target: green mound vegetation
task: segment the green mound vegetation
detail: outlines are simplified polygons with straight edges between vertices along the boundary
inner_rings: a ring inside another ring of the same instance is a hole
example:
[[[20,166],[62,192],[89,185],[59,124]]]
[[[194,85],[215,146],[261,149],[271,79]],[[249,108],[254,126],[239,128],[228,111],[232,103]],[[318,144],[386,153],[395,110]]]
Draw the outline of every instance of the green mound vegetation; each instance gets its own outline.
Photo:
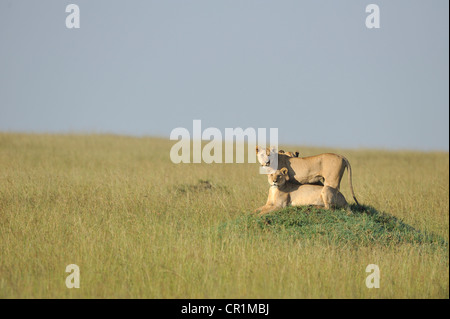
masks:
[[[417,230],[394,216],[381,212],[370,206],[362,205],[352,205],[347,209],[328,210],[305,206],[301,207],[288,207],[273,213],[261,216],[245,215],[231,221],[221,224],[218,229],[221,236],[226,236],[227,231],[240,232],[249,236],[269,234],[278,238],[288,240],[300,240],[311,239],[336,245],[345,244],[351,244],[356,246],[381,245],[387,246],[401,244],[426,244],[442,246],[448,246],[447,242],[441,237]]]

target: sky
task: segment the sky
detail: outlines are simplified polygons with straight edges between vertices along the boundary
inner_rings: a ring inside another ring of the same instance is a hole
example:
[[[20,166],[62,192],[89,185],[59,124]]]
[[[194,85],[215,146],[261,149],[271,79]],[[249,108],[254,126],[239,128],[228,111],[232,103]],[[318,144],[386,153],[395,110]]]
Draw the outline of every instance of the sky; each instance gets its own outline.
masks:
[[[278,128],[279,144],[353,148],[432,150],[449,151],[449,2],[445,0],[349,1],[200,0],[128,1],[42,0],[38,1],[0,0],[0,132],[101,133],[168,137],[174,128],[183,127],[192,132],[193,120],[201,120],[202,128],[215,127],[224,132],[225,128]],[[80,29],[66,28],[66,5],[77,4],[80,10]],[[366,5],[377,4],[380,10],[380,28],[366,28]]]

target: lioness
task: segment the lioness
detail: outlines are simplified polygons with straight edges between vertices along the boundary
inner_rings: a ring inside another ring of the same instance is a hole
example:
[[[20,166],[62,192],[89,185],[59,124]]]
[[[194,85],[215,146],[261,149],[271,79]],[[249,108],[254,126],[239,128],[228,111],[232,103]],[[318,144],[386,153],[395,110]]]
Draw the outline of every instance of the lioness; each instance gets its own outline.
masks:
[[[323,193],[327,193],[327,197],[329,201],[330,207],[337,208],[347,208],[348,204],[343,195],[335,189],[327,186],[309,185],[301,185],[289,183],[288,168],[284,168],[268,175],[268,181],[271,186],[269,192],[268,200],[265,205],[255,210],[255,213],[259,211],[259,215],[263,215],[288,206],[295,206],[312,205],[322,207],[326,206],[323,198]]]
[[[256,149],[257,157],[261,165],[269,169],[267,173],[273,173],[274,169],[270,169],[270,163],[274,156],[278,156],[278,169],[285,167],[288,169],[288,175],[291,182],[303,184],[313,184],[321,182],[325,185],[339,191],[340,187],[340,183],[346,167],[349,173],[349,184],[353,198],[358,206],[359,204],[355,196],[352,184],[352,173],[349,161],[344,157],[338,154],[326,153],[314,156],[306,157],[291,157],[278,152],[274,149],[260,149],[257,145]],[[329,194],[323,187],[323,198],[326,209],[330,208],[330,199],[328,199]]]

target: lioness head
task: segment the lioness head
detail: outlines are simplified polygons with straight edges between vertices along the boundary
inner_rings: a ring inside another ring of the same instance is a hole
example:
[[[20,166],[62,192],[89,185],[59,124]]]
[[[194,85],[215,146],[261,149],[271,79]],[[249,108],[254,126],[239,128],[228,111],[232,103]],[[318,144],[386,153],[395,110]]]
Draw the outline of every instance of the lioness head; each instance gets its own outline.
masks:
[[[267,148],[264,149],[257,146],[256,145],[256,150],[257,158],[261,166],[270,166],[270,157],[271,153],[275,153],[273,152],[276,150]]]
[[[271,163],[275,158],[278,154],[283,155],[285,155],[289,157],[299,157],[299,153],[298,151],[294,152],[287,152],[283,150],[279,150],[278,153],[275,147],[269,148],[261,148],[257,146],[256,147],[256,153],[259,164],[264,167],[269,167]]]
[[[270,185],[275,187],[279,187],[283,185],[289,180],[288,173],[288,169],[285,167],[281,168],[283,169],[278,170],[273,173],[268,175],[268,181]]]

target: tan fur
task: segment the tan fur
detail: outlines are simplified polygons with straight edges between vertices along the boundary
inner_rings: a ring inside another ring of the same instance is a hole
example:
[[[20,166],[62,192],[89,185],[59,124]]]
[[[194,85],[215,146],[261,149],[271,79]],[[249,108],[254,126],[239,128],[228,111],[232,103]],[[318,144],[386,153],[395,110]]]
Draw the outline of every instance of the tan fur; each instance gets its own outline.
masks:
[[[344,157],[340,155],[331,153],[326,153],[314,156],[306,157],[291,157],[282,153],[277,153],[278,159],[278,169],[285,167],[288,169],[288,175],[291,182],[302,184],[314,184],[320,182],[325,186],[333,188],[339,192],[340,183],[346,167],[349,173],[349,184],[355,202],[359,204],[355,196],[352,184],[352,173],[349,161]],[[258,160],[262,166],[269,167],[270,163],[270,158],[274,156],[275,149],[260,149],[256,146],[256,151]],[[330,209],[330,204],[327,199],[328,195],[324,193],[325,201],[325,207]]]
[[[268,180],[270,185],[268,199],[265,205],[255,210],[255,212],[260,212],[259,215],[263,215],[283,208],[287,206],[300,206],[311,205],[325,208],[324,193],[329,203],[330,208],[347,208],[348,206],[347,202],[342,194],[335,189],[327,186],[309,185],[301,185],[288,182],[289,178],[287,168],[283,168],[268,176]]]
[[[299,153],[298,151],[292,152],[289,151],[287,152],[283,150],[279,150],[278,153],[281,154],[285,154],[290,157],[299,157]]]

